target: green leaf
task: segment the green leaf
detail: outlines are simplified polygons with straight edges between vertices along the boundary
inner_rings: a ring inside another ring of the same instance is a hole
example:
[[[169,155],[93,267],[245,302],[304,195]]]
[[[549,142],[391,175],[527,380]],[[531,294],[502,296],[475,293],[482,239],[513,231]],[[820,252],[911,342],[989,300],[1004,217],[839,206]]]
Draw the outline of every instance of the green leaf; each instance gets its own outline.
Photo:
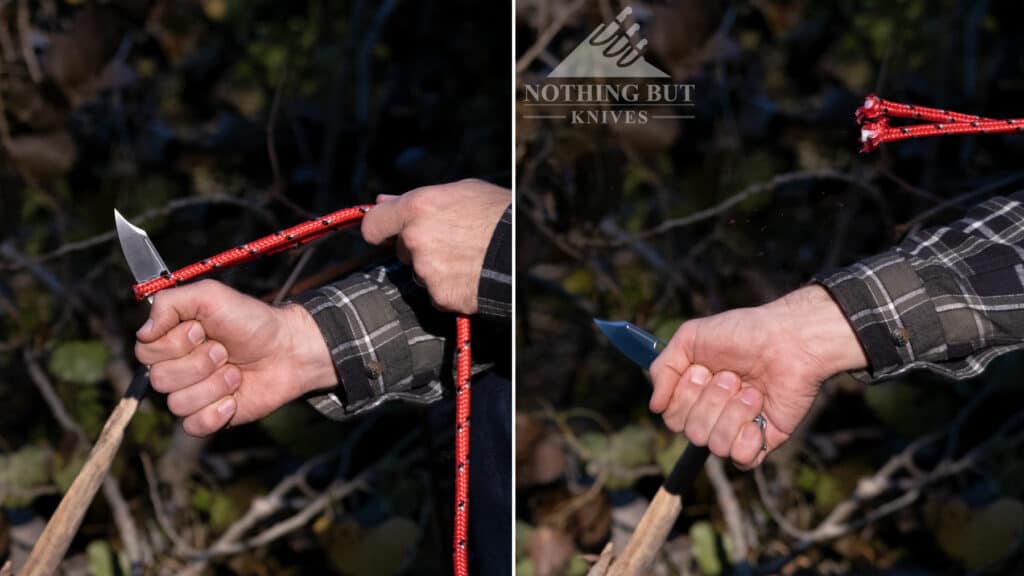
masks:
[[[100,540],[93,540],[88,545],[86,551],[88,562],[88,569],[90,576],[115,576],[115,562],[113,551],[107,542]]]
[[[74,341],[64,342],[56,348],[50,358],[49,367],[50,372],[62,380],[77,384],[94,384],[103,379],[109,353],[103,343],[97,340],[89,341]]]
[[[72,483],[79,473],[85,462],[85,456],[77,451],[70,459],[65,462],[54,472],[53,477],[54,482],[58,487],[62,494],[66,493]]]
[[[516,558],[528,558],[529,554],[527,546],[530,538],[534,530],[533,526],[521,519],[517,519],[515,532],[516,554]]]
[[[566,576],[585,576],[589,571],[590,565],[583,557],[576,553],[572,558],[566,572]]]
[[[936,539],[945,552],[969,570],[979,570],[1003,558],[1013,550],[1024,535],[1024,502],[1016,499],[1004,498],[978,509],[971,509],[963,502],[958,500],[942,503],[928,510],[929,524]]]
[[[17,492],[28,490],[48,483],[50,479],[53,453],[49,448],[33,445],[27,445],[16,452],[6,455],[0,456],[0,496],[8,491]],[[23,505],[28,503],[23,499],[12,496],[6,496],[4,503],[8,505]]]
[[[363,529],[357,525],[351,523],[335,528],[328,549],[333,566],[345,574],[353,576],[388,576],[402,573],[408,570],[414,558],[419,537],[419,526],[410,519],[402,517],[393,517],[369,529]]]
[[[715,576],[721,573],[722,566],[717,553],[716,538],[712,525],[707,521],[701,521],[693,524],[690,529],[689,534],[694,556],[703,574],[710,576]]]
[[[630,474],[625,474],[636,468],[654,463],[655,459],[654,449],[655,433],[649,426],[629,425],[609,436],[596,433],[583,434],[580,438],[582,445],[586,447],[592,459],[592,463],[599,467],[607,469],[609,473],[607,484],[610,488],[619,488],[627,486],[635,480]]]
[[[656,458],[659,466],[665,475],[669,474],[688,444],[688,442],[684,434],[673,434],[671,442],[664,448],[658,451]]]
[[[880,420],[906,438],[912,438],[941,426],[947,425],[949,420],[959,409],[958,402],[951,396],[949,388],[940,386],[919,387],[905,382],[892,382],[867,387],[865,391],[865,401],[868,406]]]

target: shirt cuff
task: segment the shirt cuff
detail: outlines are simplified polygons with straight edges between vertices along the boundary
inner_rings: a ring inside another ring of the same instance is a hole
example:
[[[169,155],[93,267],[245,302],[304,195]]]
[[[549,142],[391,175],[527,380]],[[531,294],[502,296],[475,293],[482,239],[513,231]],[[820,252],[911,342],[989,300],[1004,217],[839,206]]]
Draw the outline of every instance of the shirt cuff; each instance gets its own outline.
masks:
[[[435,330],[428,331],[413,309],[430,308],[426,293],[414,284],[408,267],[381,267],[353,275],[341,281],[300,294],[291,299],[308,310],[321,331],[332,357],[339,383],[334,389],[308,397],[308,402],[325,416],[338,420],[343,420],[392,400],[404,400],[424,405],[440,399],[444,393],[440,377],[444,368],[446,339]]]
[[[512,257],[512,208],[511,204],[505,210],[497,224],[488,247],[485,257],[478,287],[478,311],[481,315],[496,318],[507,318],[511,317],[512,285],[511,265]]]
[[[947,359],[943,327],[925,285],[920,276],[896,249],[867,259],[832,273],[817,276],[812,280],[827,289],[841,309],[853,328],[868,360],[868,370],[853,373],[858,379],[871,382],[893,377],[913,368]]]

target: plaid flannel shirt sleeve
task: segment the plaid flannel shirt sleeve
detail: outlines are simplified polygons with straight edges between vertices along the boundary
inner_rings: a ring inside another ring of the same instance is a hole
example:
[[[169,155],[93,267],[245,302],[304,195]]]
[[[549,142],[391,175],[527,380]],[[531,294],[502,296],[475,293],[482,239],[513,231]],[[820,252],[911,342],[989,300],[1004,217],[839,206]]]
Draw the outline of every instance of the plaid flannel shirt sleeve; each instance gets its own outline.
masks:
[[[327,392],[308,397],[308,402],[325,416],[338,420],[343,420],[392,400],[403,400],[421,404],[433,403],[444,395],[441,377],[445,370],[451,368],[446,351],[446,343],[451,319],[433,309],[425,290],[414,283],[410,269],[396,264],[354,274],[341,281],[300,294],[292,299],[310,312],[326,341],[339,378],[339,385]]]
[[[512,208],[510,203],[500,218],[492,235],[485,257],[478,287],[478,310],[481,315],[493,318],[510,319],[512,308]]]
[[[926,369],[954,379],[963,379],[980,374],[995,357],[1024,346],[1024,192],[1008,197],[996,197],[975,207],[963,218],[947,226],[914,233],[895,248],[835,272],[818,276],[813,280],[828,289],[852,325],[869,361],[869,369],[857,375],[868,382],[893,377],[915,369]]]

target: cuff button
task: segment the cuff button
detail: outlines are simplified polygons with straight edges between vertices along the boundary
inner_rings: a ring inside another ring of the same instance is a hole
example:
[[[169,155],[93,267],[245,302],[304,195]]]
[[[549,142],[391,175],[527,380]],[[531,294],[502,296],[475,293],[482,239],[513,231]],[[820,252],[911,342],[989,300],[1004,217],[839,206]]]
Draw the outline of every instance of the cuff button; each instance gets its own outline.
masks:
[[[891,336],[894,343],[898,346],[906,346],[909,340],[909,336],[908,332],[906,328],[896,328],[891,331]]]
[[[373,379],[377,379],[382,375],[383,371],[383,365],[378,361],[371,361],[366,364],[366,373],[368,378]]]

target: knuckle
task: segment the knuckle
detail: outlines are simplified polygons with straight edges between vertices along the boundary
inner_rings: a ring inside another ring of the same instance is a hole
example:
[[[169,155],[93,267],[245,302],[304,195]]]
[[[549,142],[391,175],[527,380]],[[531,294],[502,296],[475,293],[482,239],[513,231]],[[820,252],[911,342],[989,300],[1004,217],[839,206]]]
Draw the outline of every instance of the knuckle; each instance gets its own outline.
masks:
[[[182,423],[182,427],[185,432],[191,436],[196,437],[201,437],[206,435],[200,429],[198,419],[194,416],[183,419]]]
[[[691,420],[685,424],[685,433],[689,440],[697,445],[706,446],[708,439],[708,434],[703,424]]]
[[[148,348],[142,342],[136,341],[134,348],[134,354],[137,360],[144,365],[148,364],[147,360],[148,358]]]
[[[710,434],[708,445],[711,452],[718,456],[725,458],[729,456],[730,452],[730,439],[722,432],[716,429]]]
[[[408,220],[414,220],[423,214],[426,207],[425,205],[430,194],[430,187],[420,187],[405,194],[403,199],[404,203],[404,209]]]
[[[184,407],[184,400],[182,395],[179,391],[168,395],[167,400],[167,406],[169,411],[178,416],[185,416]]]
[[[422,248],[424,239],[422,234],[417,226],[408,226],[402,230],[401,238],[402,242],[410,253],[416,252]]]
[[[664,424],[672,431],[676,433],[683,433],[685,429],[684,423],[678,419],[673,417],[665,416],[664,415],[663,420]]]
[[[150,367],[149,378],[151,386],[153,389],[160,393],[167,393],[169,389],[167,379],[166,379],[164,370],[160,364],[157,364]]]

